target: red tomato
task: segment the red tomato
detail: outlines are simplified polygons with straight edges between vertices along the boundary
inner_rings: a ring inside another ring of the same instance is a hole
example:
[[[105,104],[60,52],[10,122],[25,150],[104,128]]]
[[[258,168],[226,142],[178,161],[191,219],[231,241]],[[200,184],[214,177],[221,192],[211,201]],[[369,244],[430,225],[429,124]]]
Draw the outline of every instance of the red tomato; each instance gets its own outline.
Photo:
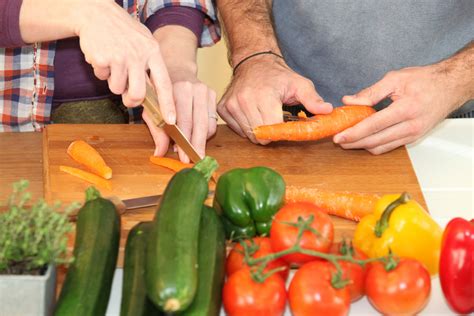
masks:
[[[244,261],[243,248],[240,243],[236,243],[235,245],[229,254],[226,261],[226,273],[228,277],[235,272],[247,266]],[[271,246],[270,238],[266,237],[256,237],[252,239],[259,248],[252,256],[254,258],[258,258],[269,255],[273,253]],[[285,281],[288,277],[289,271],[289,266],[284,260],[280,259],[276,259],[268,263],[265,272],[280,267],[285,267],[285,269],[279,273]],[[245,242],[250,245],[250,241],[248,240]]]
[[[284,279],[278,274],[274,274],[261,283],[254,282],[251,276],[249,268],[243,268],[230,276],[224,286],[223,291],[223,304],[227,316],[276,316],[283,315],[285,308],[287,297]]]
[[[321,236],[318,236],[312,232],[308,231],[304,232],[300,244],[302,248],[309,249],[321,252],[328,252],[331,246],[333,240],[334,230],[330,216],[313,204],[304,202],[299,202],[295,203],[289,203],[282,207],[277,213],[273,221],[270,233],[270,237],[273,250],[277,252],[287,249],[295,245],[299,228],[283,223],[285,222],[296,223],[299,217],[306,219],[313,215],[314,219],[311,225]],[[283,259],[291,264],[295,264],[300,265],[307,262],[315,260],[315,257],[299,253],[295,253],[284,256]]]
[[[428,303],[431,289],[431,285],[430,274],[422,264],[415,260],[402,258],[395,269],[387,272],[384,267],[384,264],[380,262],[371,263],[368,269],[366,277],[366,293],[369,300],[374,307],[381,313],[385,315],[414,315],[421,311]]]
[[[353,302],[357,301],[365,295],[365,287],[366,267],[358,264],[346,261],[340,260],[339,263],[343,271],[343,279],[348,279],[352,282],[347,285],[350,295],[352,303]],[[356,259],[363,260],[367,259],[367,256],[357,249],[353,248],[353,257]],[[331,253],[339,255],[345,255],[344,251],[341,251],[340,244],[334,244],[331,248]]]
[[[291,282],[289,289],[289,301],[293,316],[304,316],[325,315],[336,316],[348,314],[350,306],[350,298],[349,291],[347,286],[341,289],[335,289],[331,284],[332,273],[336,271],[335,267],[330,263],[326,261],[312,261],[302,266],[295,274]]]

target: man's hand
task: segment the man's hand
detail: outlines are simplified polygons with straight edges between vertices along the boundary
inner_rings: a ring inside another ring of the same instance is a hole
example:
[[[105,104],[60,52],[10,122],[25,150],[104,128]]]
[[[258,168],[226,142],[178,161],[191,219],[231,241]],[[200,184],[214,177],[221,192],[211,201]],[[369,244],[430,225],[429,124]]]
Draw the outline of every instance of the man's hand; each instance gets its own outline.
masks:
[[[261,125],[280,123],[283,119],[282,104],[291,105],[303,104],[311,113],[328,113],[332,111],[332,106],[324,101],[316,91],[312,82],[291,70],[280,58],[272,55],[261,55],[248,60],[239,67],[225,94],[218,105],[218,111],[220,115],[234,131],[243,137],[247,137],[254,143],[268,144],[268,141],[257,141],[252,133],[252,129]]]
[[[430,66],[407,68],[387,73],[380,81],[352,96],[344,96],[343,104],[374,105],[386,98],[391,98],[393,102],[386,108],[378,112],[356,125],[334,136],[334,142],[339,144],[346,149],[363,148],[376,155],[384,153],[406,144],[413,142],[422,136],[450,113],[470,99],[465,97],[457,80],[447,71],[445,63],[441,63]]]

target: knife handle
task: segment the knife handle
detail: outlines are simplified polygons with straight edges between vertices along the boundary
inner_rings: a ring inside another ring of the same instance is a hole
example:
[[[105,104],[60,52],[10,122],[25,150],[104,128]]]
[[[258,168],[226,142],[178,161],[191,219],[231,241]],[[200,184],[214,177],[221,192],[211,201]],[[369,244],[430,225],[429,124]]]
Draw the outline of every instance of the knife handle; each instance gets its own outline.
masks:
[[[165,124],[165,122],[159,108],[159,103],[154,89],[148,81],[147,80],[146,87],[146,95],[142,105],[143,105],[144,109],[146,109],[150,116],[154,124],[159,127],[163,127]]]

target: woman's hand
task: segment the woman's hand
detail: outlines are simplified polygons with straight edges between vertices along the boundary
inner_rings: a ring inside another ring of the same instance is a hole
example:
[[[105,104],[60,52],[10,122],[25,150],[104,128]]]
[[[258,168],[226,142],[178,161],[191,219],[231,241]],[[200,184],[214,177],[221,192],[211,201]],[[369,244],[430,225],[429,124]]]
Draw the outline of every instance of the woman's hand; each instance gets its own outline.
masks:
[[[162,52],[172,83],[174,99],[176,105],[177,121],[178,126],[197,151],[200,156],[205,156],[206,140],[215,134],[217,125],[216,100],[216,93],[197,78],[196,52],[197,46],[197,38],[191,31],[183,27],[175,25],[168,25],[155,31],[154,36],[159,41]],[[148,125],[156,145],[155,155],[162,156],[167,152],[169,144],[169,137],[161,130],[151,125],[145,113],[144,118]],[[184,162],[189,162],[187,155],[179,148],[177,148],[180,160]]]
[[[20,27],[23,40],[29,43],[40,41],[49,41],[76,36],[80,37],[80,45],[86,60],[94,69],[94,73],[99,79],[107,80],[111,91],[115,94],[122,95],[123,103],[130,107],[140,105],[145,97],[146,88],[145,84],[147,72],[149,69],[153,85],[157,91],[163,117],[168,124],[174,124],[176,120],[176,115],[171,82],[158,43],[148,29],[129,14],[113,0],[64,0],[60,1],[50,0],[23,0],[20,15]]]

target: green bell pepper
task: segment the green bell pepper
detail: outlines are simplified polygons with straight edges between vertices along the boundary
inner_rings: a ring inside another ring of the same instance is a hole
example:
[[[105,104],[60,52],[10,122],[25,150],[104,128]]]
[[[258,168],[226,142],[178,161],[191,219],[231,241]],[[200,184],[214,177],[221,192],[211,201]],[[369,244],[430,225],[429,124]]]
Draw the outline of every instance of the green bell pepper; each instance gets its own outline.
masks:
[[[233,238],[252,237],[256,235],[269,235],[273,215],[277,212],[284,202],[285,190],[285,183],[281,175],[271,169],[264,167],[256,167],[247,169],[234,169],[227,172],[220,176],[216,188],[214,206],[223,216],[223,221],[226,232],[227,238]]]

